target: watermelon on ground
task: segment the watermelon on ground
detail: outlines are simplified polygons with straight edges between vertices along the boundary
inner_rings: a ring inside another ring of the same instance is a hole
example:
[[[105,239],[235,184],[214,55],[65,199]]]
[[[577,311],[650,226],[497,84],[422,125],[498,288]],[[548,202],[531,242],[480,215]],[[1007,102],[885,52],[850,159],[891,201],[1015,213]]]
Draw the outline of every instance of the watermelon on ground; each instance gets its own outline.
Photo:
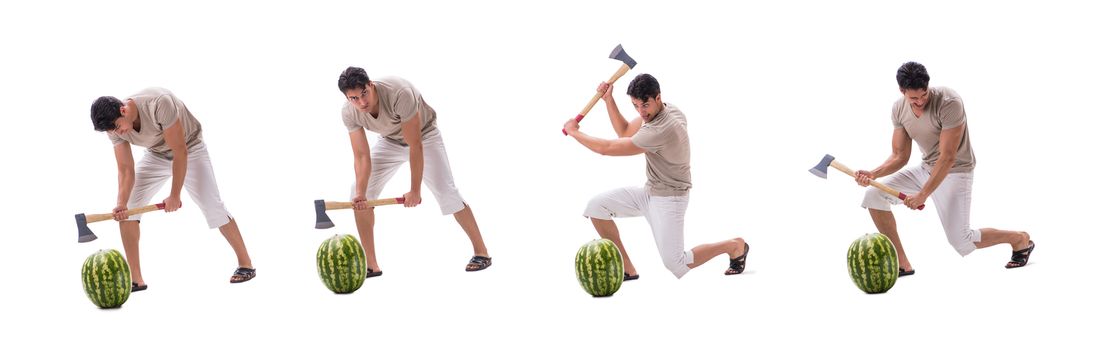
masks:
[[[343,234],[333,236],[325,240],[320,246],[317,252],[317,270],[320,278],[326,287],[333,292],[340,294],[352,293],[363,285],[367,272],[367,263],[363,249],[358,240],[352,235]]]
[[[575,257],[575,268],[577,279],[584,290],[595,297],[611,296],[619,289],[623,282],[624,276],[624,269],[622,257],[617,247],[612,241],[605,239],[595,239],[581,246]]]
[[[848,250],[848,271],[852,280],[858,288],[867,293],[872,294],[887,292],[896,282],[899,272],[897,253],[894,246],[888,237],[880,233],[872,233],[861,236],[851,244]]]
[[[84,291],[93,304],[101,308],[118,308],[127,301],[131,291],[131,278],[129,266],[121,253],[114,249],[98,250],[85,260],[82,269],[82,280]]]

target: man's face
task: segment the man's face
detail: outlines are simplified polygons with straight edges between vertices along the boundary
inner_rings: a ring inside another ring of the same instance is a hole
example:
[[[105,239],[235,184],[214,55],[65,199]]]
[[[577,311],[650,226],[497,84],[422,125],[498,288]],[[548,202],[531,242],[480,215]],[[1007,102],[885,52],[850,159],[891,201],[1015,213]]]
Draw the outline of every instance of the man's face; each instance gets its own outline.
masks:
[[[653,118],[660,112],[662,108],[661,95],[657,95],[656,97],[650,97],[647,101],[643,101],[636,98],[630,97],[633,105],[645,122],[649,121]]]
[[[110,131],[118,135],[123,135],[127,134],[133,130],[133,123],[136,118],[136,110],[129,109],[125,104],[120,108],[121,116],[114,121],[115,128]]]
[[[911,89],[905,90],[901,89],[901,91],[905,97],[905,98],[913,107],[920,108],[924,108],[929,98],[929,94],[927,89]]]
[[[363,88],[353,88],[346,91],[345,94],[346,98],[357,108],[365,112],[369,113],[374,106],[376,106],[377,102],[376,90],[371,82],[370,84]]]

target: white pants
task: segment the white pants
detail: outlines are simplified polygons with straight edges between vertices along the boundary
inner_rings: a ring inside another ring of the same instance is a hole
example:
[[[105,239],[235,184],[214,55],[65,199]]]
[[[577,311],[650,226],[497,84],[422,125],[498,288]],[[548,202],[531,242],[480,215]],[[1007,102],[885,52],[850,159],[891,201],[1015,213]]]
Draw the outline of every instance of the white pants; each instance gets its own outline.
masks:
[[[962,173],[949,173],[934,192],[929,196],[933,201],[947,238],[949,242],[960,255],[964,256],[976,250],[975,242],[981,241],[981,231],[970,228],[970,212],[972,193],[973,175],[972,171]],[[930,170],[921,165],[906,168],[889,177],[883,183],[905,194],[913,195],[919,192],[930,177]],[[862,207],[886,211],[891,211],[890,205],[902,204],[901,200],[871,186],[864,196]]]
[[[231,216],[221,199],[211,163],[204,144],[201,144],[188,151],[187,168],[184,185],[190,197],[202,212],[206,219],[209,228],[218,228],[230,222]],[[135,182],[127,206],[131,209],[148,205],[154,196],[172,176],[172,160],[147,151],[135,169]],[[142,214],[129,216],[128,220],[140,220]]]
[[[694,262],[693,252],[684,248],[684,220],[689,201],[689,196],[651,196],[644,187],[627,187],[613,190],[600,194],[590,200],[584,213],[587,218],[610,220],[616,217],[629,217],[644,216],[649,223],[664,266],[679,279],[691,270],[688,265]]]
[[[444,144],[440,133],[436,130],[422,137],[424,163],[423,176],[423,181],[434,196],[443,215],[449,215],[457,212],[465,208],[465,202],[455,185]],[[410,153],[409,148],[384,137],[379,137],[378,141],[371,147],[371,172],[367,187],[366,196],[367,200],[373,200],[378,198],[385,185],[403,164],[409,160]],[[355,195],[355,184],[352,183],[351,198]]]

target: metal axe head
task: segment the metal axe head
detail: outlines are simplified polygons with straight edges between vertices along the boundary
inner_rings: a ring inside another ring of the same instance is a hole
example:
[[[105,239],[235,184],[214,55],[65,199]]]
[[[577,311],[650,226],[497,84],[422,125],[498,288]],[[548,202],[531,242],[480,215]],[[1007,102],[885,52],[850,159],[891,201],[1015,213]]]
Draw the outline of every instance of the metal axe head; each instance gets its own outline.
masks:
[[[615,59],[621,61],[630,67],[630,69],[634,68],[637,62],[633,59],[624,51],[623,46],[619,44],[610,54],[609,58]]]
[[[835,158],[827,153],[823,158],[817,165],[809,170],[809,172],[815,175],[825,179],[827,178],[827,172],[828,168],[832,162]]]
[[[78,242],[81,243],[89,242],[97,239],[97,236],[88,228],[87,224],[86,215],[82,213],[80,214],[76,214],[75,218],[78,230]]]
[[[325,229],[334,227],[334,224],[331,220],[326,214],[326,207],[323,199],[315,200],[314,203],[316,214],[316,220],[315,229]]]

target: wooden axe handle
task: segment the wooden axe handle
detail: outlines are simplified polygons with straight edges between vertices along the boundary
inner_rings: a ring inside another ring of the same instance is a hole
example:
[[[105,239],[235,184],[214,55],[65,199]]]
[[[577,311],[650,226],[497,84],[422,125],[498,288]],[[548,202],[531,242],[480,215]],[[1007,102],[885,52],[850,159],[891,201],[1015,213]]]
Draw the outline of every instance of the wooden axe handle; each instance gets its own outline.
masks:
[[[874,180],[870,180],[870,185],[871,185],[881,190],[902,200],[906,199],[907,195],[892,188],[886,185],[880,183]],[[830,166],[843,172],[851,176],[856,178],[855,172],[841,163],[837,161],[833,160],[830,164]],[[921,210],[925,207],[925,204],[919,206],[918,209]]]
[[[164,209],[164,203],[159,203],[138,208],[126,210],[126,216],[130,216],[144,213]],[[87,223],[97,222],[101,221],[110,220],[114,218],[113,213],[108,213],[104,214],[92,214],[86,215],[86,219]]]
[[[404,204],[404,198],[400,197],[401,198],[392,198],[372,200],[367,201],[365,205],[372,207],[377,206],[399,204]],[[325,210],[344,209],[348,209],[353,208],[353,202],[345,202],[325,201]]]
[[[604,93],[596,92],[594,96],[590,100],[584,108],[575,118],[577,122],[581,121],[585,116],[597,103],[600,99]],[[628,64],[623,64],[606,83],[612,85],[620,78],[631,69]],[[567,136],[567,132],[562,129],[562,133]]]

